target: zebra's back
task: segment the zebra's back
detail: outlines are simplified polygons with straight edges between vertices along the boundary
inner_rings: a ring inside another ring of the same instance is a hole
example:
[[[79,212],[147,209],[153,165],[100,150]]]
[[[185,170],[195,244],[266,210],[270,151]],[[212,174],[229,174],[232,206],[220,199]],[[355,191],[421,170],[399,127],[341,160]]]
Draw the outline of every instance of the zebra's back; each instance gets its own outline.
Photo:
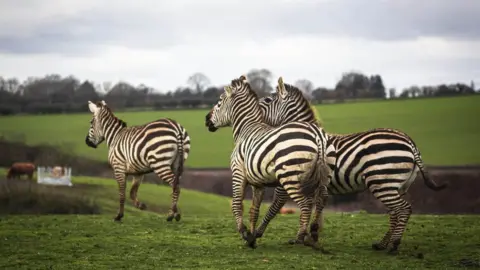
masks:
[[[415,158],[419,153],[412,139],[406,134],[398,130],[385,128],[378,128],[367,131],[349,134],[329,134],[330,139],[330,143],[334,145],[336,153],[336,161],[329,189],[332,194],[346,194],[359,192],[367,188],[366,178],[378,180],[371,180],[373,185],[375,181],[379,184],[388,185],[392,187],[401,188],[410,177],[414,174],[416,175],[415,167],[416,163]]]
[[[183,147],[183,159],[187,160],[190,150],[190,137],[184,127],[180,125],[177,121],[167,118],[164,118],[141,125],[127,127],[118,134],[109,150],[109,160],[112,166],[122,166],[126,174],[137,174],[148,173],[165,164],[173,164],[179,147],[180,142]]]

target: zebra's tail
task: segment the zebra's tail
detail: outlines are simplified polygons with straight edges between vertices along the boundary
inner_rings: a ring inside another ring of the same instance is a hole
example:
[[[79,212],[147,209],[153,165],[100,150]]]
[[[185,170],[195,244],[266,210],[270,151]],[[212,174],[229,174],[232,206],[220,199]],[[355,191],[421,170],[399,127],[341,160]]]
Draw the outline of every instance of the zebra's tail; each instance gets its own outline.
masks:
[[[327,140],[323,140],[327,135],[323,132],[322,132],[321,128],[316,126],[317,131],[318,133],[316,137],[317,141],[318,150],[318,154],[316,168],[317,179],[321,182],[318,184],[328,186],[330,181],[329,174],[330,171],[328,166],[327,163],[328,142],[328,138],[327,136]]]
[[[429,177],[429,175],[426,171],[424,167],[423,162],[421,158],[419,150],[414,146],[414,161],[416,165],[419,169],[421,173],[424,180],[425,185],[429,188],[435,191],[439,191],[442,190],[448,186],[446,183],[439,185]]]
[[[183,174],[184,158],[184,139],[183,134],[184,133],[180,132],[177,135],[177,153],[174,162],[174,175],[173,188],[176,190],[178,187],[180,180],[181,175]]]

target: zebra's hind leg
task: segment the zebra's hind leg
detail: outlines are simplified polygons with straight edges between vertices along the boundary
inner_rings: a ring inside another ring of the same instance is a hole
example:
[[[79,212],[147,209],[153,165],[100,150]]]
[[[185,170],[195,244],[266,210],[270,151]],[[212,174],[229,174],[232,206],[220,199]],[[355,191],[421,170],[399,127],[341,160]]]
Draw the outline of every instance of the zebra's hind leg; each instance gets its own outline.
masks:
[[[329,196],[327,186],[323,185],[322,185],[318,187],[317,197],[315,200],[315,208],[316,208],[314,220],[311,224],[310,227],[310,233],[313,240],[313,241],[318,242],[318,238],[319,230],[323,229],[323,210],[326,205]]]
[[[130,197],[131,199],[134,203],[135,207],[141,210],[145,210],[147,207],[145,203],[139,201],[137,195],[139,187],[142,181],[143,181],[144,175],[134,175],[133,178],[132,185],[130,189]]]
[[[252,186],[253,195],[252,202],[249,213],[250,223],[250,231],[253,237],[250,238],[248,242],[249,247],[254,248],[256,247],[256,234],[255,230],[257,221],[258,221],[259,211],[260,206],[262,201],[263,201],[264,191],[265,191],[263,187],[258,187]]]
[[[398,253],[398,248],[401,242],[402,237],[406,228],[408,221],[412,213],[412,209],[410,203],[406,202],[405,200],[401,198],[401,205],[398,210],[396,210],[397,214],[396,215],[396,224],[395,228],[392,232],[392,233],[390,241],[392,245],[391,249],[387,252],[394,255]]]
[[[290,244],[305,244],[305,237],[308,235],[307,230],[308,226],[311,216],[313,205],[312,199],[309,199],[304,197],[304,198],[296,200],[297,204],[299,205],[300,211],[300,225],[296,238],[289,241]]]
[[[255,232],[255,237],[260,239],[263,235],[270,221],[279,213],[281,208],[284,206],[287,201],[289,197],[288,194],[283,187],[279,186],[281,187],[276,187],[274,191],[273,200],[272,204],[270,205],[261,225],[259,227]]]
[[[412,211],[411,206],[399,193],[398,188],[373,184],[376,180],[372,180],[368,185],[370,190],[377,199],[379,200],[388,208],[390,217],[390,226],[389,230],[385,235],[380,242],[372,244],[372,248],[376,250],[382,250],[386,249],[391,242],[392,246],[388,253],[395,254],[398,252],[398,248],[401,242],[401,240]]]
[[[290,244],[305,244],[305,238],[308,234],[307,231],[309,222],[310,222],[312,210],[314,203],[314,196],[305,196],[301,190],[301,189],[297,188],[293,185],[288,187],[284,187],[292,200],[299,206],[300,210],[300,226],[296,238],[289,241]]]
[[[176,221],[180,221],[181,217],[178,206],[177,207],[179,197],[180,195],[180,187],[175,188],[173,187],[174,177],[175,177],[174,173],[168,164],[163,164],[163,165],[154,169],[154,171],[160,179],[161,179],[167,183],[172,187],[172,200],[168,215],[166,220],[170,222],[171,221],[175,218]]]
[[[384,236],[380,242],[377,242],[372,244],[372,248],[375,250],[384,250],[387,248],[390,241],[391,236],[391,232],[393,231],[396,226],[396,219],[395,212],[394,214],[391,210],[389,213],[389,229]]]

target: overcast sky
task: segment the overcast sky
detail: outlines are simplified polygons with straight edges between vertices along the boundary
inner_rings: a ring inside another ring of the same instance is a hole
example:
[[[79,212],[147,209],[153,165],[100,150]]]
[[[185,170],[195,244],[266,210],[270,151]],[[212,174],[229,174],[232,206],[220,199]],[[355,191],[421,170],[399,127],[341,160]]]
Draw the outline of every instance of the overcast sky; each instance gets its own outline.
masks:
[[[480,86],[480,1],[476,0],[286,0],[168,0],[103,1],[91,0],[0,0],[0,75],[17,77],[22,80],[29,76],[42,76],[48,73],[72,74],[82,80],[89,79],[96,82],[125,80],[136,85],[143,83],[161,90],[169,90],[185,85],[188,76],[196,72],[201,72],[208,76],[214,85],[222,85],[253,68],[266,68],[272,71],[275,79],[281,75],[287,83],[304,78],[311,80],[315,86],[333,87],[344,71],[354,70],[382,76],[387,87],[403,88],[415,84],[437,84],[461,81],[467,83],[473,80]]]

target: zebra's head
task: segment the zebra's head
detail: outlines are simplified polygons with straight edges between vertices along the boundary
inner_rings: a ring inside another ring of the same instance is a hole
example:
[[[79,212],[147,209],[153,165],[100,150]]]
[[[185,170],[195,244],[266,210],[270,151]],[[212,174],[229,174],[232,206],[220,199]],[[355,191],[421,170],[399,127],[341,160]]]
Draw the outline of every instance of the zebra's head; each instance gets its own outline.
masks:
[[[304,121],[311,122],[316,121],[316,116],[310,103],[307,98],[304,97],[300,89],[292,85],[284,83],[282,77],[279,77],[276,92],[264,97],[259,100],[259,105],[264,116],[265,122],[273,126],[277,126],[294,121]]]
[[[89,129],[85,141],[87,146],[94,148],[97,148],[98,145],[103,142],[105,138],[103,132],[103,128],[102,128],[100,119],[101,115],[105,113],[104,111],[107,109],[106,102],[102,100],[101,102],[95,103],[88,101],[88,106],[93,115],[91,120]]]
[[[251,91],[250,86],[246,80],[246,76],[242,75],[237,79],[232,80],[230,85],[224,87],[224,92],[220,96],[218,101],[206,116],[206,120],[205,124],[210,132],[215,132],[219,128],[233,125],[232,124],[232,105],[236,99],[243,96],[242,94]]]

